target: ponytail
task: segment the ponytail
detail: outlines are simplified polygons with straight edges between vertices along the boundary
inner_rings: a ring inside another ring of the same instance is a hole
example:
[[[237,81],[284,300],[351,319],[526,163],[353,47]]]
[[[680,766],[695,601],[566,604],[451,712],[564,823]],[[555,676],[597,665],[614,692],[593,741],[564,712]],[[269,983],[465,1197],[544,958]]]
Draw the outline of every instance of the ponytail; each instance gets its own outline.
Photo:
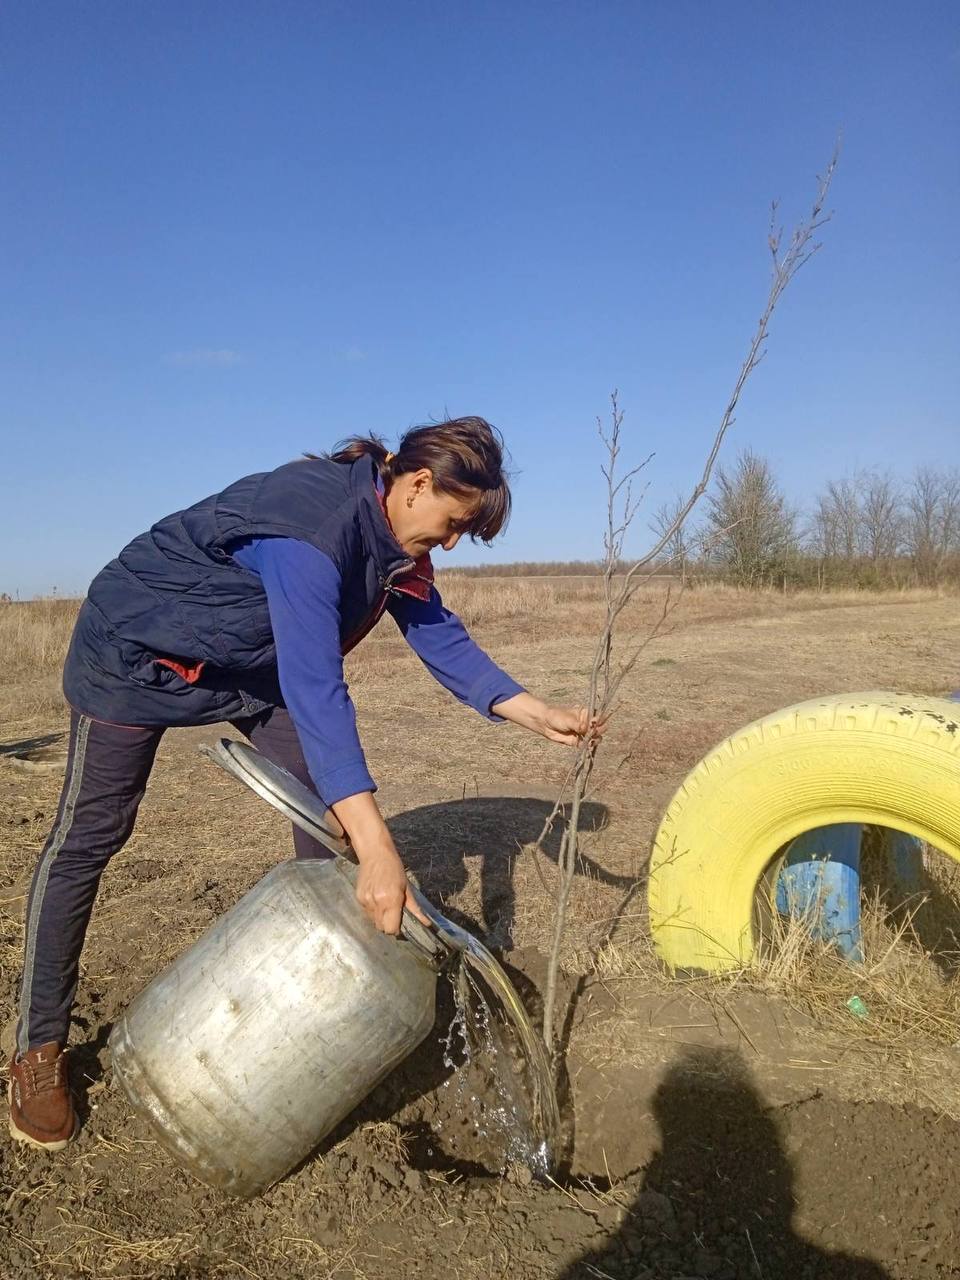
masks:
[[[365,456],[371,457],[377,467],[380,476],[387,488],[393,478],[392,463],[396,456],[388,451],[382,438],[374,434],[365,437],[359,436],[350,437],[338,443],[334,452],[325,456],[336,463],[352,463]]]

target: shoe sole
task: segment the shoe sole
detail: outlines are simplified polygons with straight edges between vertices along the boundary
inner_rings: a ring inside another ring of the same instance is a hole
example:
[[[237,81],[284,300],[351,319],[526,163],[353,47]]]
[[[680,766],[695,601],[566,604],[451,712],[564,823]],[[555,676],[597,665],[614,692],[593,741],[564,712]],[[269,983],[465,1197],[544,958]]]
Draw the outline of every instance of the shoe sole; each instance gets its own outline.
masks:
[[[9,1107],[10,1107],[8,1125],[11,1136],[17,1141],[37,1149],[53,1152],[62,1150],[76,1137],[79,1130],[79,1118],[75,1116],[73,1132],[68,1138],[48,1142],[44,1142],[21,1130],[15,1124],[13,1113],[12,1081],[9,1081],[7,1090]]]

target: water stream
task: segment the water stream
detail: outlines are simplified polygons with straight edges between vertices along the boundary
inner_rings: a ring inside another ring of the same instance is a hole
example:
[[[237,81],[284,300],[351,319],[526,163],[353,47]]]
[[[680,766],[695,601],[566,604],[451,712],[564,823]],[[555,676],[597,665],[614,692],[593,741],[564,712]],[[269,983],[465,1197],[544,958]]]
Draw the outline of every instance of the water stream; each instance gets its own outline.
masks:
[[[459,1035],[466,1061],[481,1071],[489,1097],[482,1102],[474,1093],[457,1100],[478,1113],[478,1127],[493,1125],[500,1131],[505,1149],[504,1164],[519,1162],[527,1165],[536,1177],[547,1178],[557,1155],[560,1132],[559,1108],[551,1070],[543,1040],[535,1030],[513,984],[491,953],[471,934],[446,918],[418,892],[417,901],[446,945],[458,954],[451,978],[458,1011],[446,1040],[445,1064],[455,1069],[454,1044]],[[454,1087],[465,1096],[470,1090],[466,1073],[458,1069],[453,1079]]]
[[[450,1112],[469,1120],[476,1138],[487,1152],[486,1159],[497,1161],[501,1173],[515,1165],[525,1165],[539,1180],[545,1180],[553,1168],[556,1146],[556,1134],[540,1100],[545,1092],[524,1052],[518,1035],[512,1034],[501,1004],[461,958],[450,976],[457,1008],[446,1037],[444,1064],[454,1072],[442,1088],[450,1093]]]

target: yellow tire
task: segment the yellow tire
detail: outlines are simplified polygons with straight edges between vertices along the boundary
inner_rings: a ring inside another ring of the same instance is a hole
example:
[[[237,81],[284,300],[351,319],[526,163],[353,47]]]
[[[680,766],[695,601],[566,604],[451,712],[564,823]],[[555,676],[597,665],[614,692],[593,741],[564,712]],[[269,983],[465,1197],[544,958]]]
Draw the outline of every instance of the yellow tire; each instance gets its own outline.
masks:
[[[717,746],[690,773],[668,806],[654,843],[648,891],[652,935],[659,956],[669,968],[712,972],[740,967],[750,961],[754,948],[753,906],[757,885],[777,851],[804,831],[834,823],[870,823],[911,833],[960,861],[960,703],[887,691],[826,696],[778,711],[739,730]]]

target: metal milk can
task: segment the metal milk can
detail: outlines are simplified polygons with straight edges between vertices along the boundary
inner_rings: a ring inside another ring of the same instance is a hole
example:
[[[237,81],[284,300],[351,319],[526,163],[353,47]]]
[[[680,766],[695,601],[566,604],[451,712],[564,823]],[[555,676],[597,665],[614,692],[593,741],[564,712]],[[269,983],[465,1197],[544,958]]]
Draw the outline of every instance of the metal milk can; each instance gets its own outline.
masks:
[[[110,1037],[113,1069],[135,1110],[151,1122],[161,1143],[190,1171],[207,1184],[242,1197],[260,1193],[300,1162],[428,1034],[434,1024],[436,976],[444,951],[434,934],[405,912],[400,939],[379,933],[355,899],[356,866],[341,857],[281,862],[143,991],[116,1023]],[[338,854],[349,850],[337,821],[305,787],[245,744],[225,740],[205,752]]]

